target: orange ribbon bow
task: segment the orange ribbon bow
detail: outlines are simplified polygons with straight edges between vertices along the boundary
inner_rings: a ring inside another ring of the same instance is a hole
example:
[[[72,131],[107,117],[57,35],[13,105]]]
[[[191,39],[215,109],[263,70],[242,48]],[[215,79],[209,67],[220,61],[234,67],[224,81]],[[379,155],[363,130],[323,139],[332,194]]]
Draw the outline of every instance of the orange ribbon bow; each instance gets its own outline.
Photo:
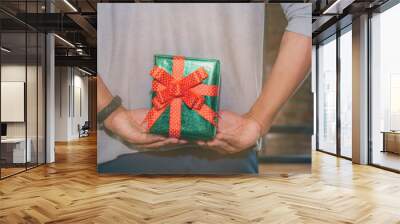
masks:
[[[204,96],[218,96],[218,86],[202,84],[202,81],[208,77],[207,72],[201,67],[196,70],[185,77],[183,76],[184,68],[184,57],[180,56],[173,56],[172,76],[162,68],[155,65],[149,74],[153,77],[152,90],[157,94],[152,100],[153,107],[148,113],[145,119],[147,122],[149,130],[166,109],[169,104],[170,108],[169,133],[169,137],[179,138],[181,131],[181,119],[182,101],[190,108],[198,113],[202,117],[213,125],[216,126],[215,118],[217,117],[217,113],[204,103]]]

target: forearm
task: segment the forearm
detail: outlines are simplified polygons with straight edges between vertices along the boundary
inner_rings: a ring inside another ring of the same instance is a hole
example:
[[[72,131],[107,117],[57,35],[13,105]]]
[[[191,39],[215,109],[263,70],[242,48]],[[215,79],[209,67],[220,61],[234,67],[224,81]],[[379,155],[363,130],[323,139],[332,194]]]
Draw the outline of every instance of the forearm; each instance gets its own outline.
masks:
[[[99,75],[97,77],[97,112],[101,111],[104,107],[105,107],[112,101],[113,97],[111,93],[108,89]]]
[[[248,114],[260,124],[263,135],[267,132],[272,121],[280,109],[304,79],[308,73],[311,65],[311,38],[291,32],[285,32],[282,38],[280,49],[276,60],[269,75],[265,81],[262,91],[255,103],[250,110]]]

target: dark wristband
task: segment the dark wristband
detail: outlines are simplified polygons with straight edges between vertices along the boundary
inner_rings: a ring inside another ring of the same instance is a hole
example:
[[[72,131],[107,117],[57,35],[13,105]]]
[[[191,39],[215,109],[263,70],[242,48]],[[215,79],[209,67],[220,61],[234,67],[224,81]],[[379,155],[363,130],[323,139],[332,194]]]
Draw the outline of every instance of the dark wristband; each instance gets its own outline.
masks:
[[[115,96],[110,103],[106,106],[99,112],[97,114],[97,121],[99,124],[103,124],[103,123],[108,116],[112,113],[119,107],[121,106],[121,102],[122,102],[121,98],[119,96]]]

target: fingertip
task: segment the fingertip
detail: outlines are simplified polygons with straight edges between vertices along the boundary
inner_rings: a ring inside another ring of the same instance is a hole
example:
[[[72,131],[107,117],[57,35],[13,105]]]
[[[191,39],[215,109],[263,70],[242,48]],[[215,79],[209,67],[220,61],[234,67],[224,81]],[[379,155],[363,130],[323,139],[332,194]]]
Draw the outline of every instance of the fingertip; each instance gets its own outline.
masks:
[[[207,142],[207,144],[209,147],[213,147],[217,145],[216,142],[217,141],[212,140],[214,141]]]
[[[167,139],[169,137],[161,135],[157,134],[151,134],[153,135],[163,139]]]
[[[162,136],[156,136],[155,134],[154,138],[159,141],[163,141],[167,139],[166,137]]]
[[[170,142],[173,143],[178,143],[179,141],[179,139],[175,138],[170,138]]]
[[[167,139],[163,136],[153,135],[155,139],[156,138],[160,140],[164,140]]]

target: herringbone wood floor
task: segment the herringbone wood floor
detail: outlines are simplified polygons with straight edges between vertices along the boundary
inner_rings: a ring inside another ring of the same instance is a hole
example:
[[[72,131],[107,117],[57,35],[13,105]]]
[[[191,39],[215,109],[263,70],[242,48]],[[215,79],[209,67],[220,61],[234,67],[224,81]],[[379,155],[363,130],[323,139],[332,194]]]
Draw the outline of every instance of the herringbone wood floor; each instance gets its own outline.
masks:
[[[7,179],[0,181],[0,223],[158,223],[374,223],[400,223],[400,175],[375,168],[366,166],[353,165],[348,161],[324,154],[315,152],[313,158],[313,174],[293,175],[273,175],[261,177],[249,176],[225,177],[201,177],[197,176],[179,177],[139,177],[115,175],[100,176],[96,172],[96,147],[94,138],[87,138],[81,141],[57,146],[57,163],[40,167]]]

